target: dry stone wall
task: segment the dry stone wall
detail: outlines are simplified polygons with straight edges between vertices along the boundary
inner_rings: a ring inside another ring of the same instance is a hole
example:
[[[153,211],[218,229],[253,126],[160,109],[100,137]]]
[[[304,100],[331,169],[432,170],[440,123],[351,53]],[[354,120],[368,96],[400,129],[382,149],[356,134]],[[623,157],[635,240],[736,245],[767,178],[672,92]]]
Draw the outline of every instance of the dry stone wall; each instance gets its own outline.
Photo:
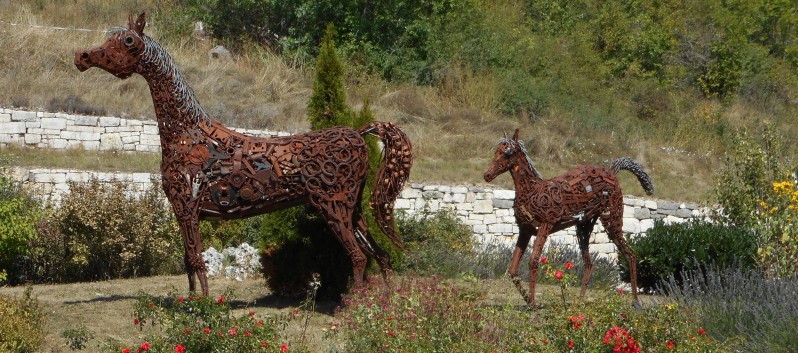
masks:
[[[79,115],[63,113],[40,112],[6,109],[0,108],[0,146],[17,145],[39,148],[64,149],[69,148],[79,148],[96,151],[115,151],[160,152],[160,141],[156,120],[142,120],[113,117]],[[264,130],[233,129],[238,132],[265,137],[290,135],[288,133]]]
[[[398,211],[411,215],[416,215],[426,211],[437,211],[445,208],[451,210],[466,224],[471,228],[475,237],[483,244],[513,246],[518,230],[514,217],[513,204],[515,194],[514,190],[498,189],[475,186],[458,186],[411,184],[403,190],[396,202],[395,207]],[[144,191],[151,187],[153,181],[158,183],[161,177],[157,174],[141,173],[111,173],[58,169],[32,169],[16,168],[11,170],[14,177],[43,198],[58,202],[69,190],[68,182],[84,182],[94,178],[102,181],[123,180],[131,184],[133,190]],[[653,226],[655,220],[660,219],[666,223],[679,223],[695,217],[707,217],[709,210],[696,205],[668,201],[626,197],[624,201],[624,232],[630,233],[634,236],[642,235]],[[610,241],[599,222],[591,237],[590,251],[613,258],[617,258],[615,245]],[[549,241],[576,245],[575,230],[572,228],[552,234]]]

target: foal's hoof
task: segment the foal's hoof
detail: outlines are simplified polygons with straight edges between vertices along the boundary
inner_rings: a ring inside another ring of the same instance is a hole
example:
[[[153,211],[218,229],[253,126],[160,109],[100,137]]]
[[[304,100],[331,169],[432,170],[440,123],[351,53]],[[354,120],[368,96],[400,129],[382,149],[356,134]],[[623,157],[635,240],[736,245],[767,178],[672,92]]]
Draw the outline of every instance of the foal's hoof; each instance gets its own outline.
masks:
[[[636,309],[641,310],[643,309],[643,305],[637,300],[633,300],[632,302],[632,306]]]

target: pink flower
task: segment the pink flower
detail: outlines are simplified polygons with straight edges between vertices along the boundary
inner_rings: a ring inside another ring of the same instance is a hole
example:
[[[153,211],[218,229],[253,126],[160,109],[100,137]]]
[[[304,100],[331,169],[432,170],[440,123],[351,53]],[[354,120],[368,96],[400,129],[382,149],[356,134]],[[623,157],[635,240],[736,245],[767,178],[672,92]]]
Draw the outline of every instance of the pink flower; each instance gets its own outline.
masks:
[[[185,347],[183,345],[179,344],[175,346],[175,352],[178,353],[185,353]]]
[[[249,316],[254,316],[255,315],[254,311],[249,311]]]
[[[251,336],[251,332],[247,330],[245,330],[244,333],[245,336]]]
[[[563,272],[558,270],[555,274],[554,277],[558,280],[562,279],[563,275]]]
[[[237,333],[237,327],[233,327],[233,328],[229,330],[229,333],[232,337],[232,335],[236,335]]]
[[[540,263],[545,263],[543,264],[547,263],[547,257],[543,256],[545,257],[541,257],[540,259]]]
[[[570,262],[566,262],[565,267],[565,268],[570,270],[571,269],[573,268],[573,264]]]
[[[617,290],[617,292],[620,296],[621,295],[624,293],[624,290],[620,288]]]

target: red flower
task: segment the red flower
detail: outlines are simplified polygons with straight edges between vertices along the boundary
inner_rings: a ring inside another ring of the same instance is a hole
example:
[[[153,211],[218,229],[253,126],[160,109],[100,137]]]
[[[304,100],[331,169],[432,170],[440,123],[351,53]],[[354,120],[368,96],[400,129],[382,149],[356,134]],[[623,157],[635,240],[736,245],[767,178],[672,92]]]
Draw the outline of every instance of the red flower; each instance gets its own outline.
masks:
[[[617,292],[620,296],[621,295],[624,293],[624,290],[620,288],[617,290]]]
[[[237,327],[233,327],[233,328],[229,330],[229,333],[232,337],[232,335],[236,335],[237,333]]]
[[[703,328],[699,328],[698,331],[699,334],[701,335],[705,335],[705,330]]]
[[[143,342],[145,343],[142,343],[139,349],[139,351],[146,351],[150,349],[150,344],[147,342]]]
[[[669,341],[666,341],[665,345],[668,350],[670,350],[674,349],[675,345],[671,340],[667,340]]]
[[[394,331],[390,330],[389,329],[388,333],[390,336],[394,336],[395,335]]]
[[[182,297],[179,297],[177,300],[181,303],[182,303],[186,300]]]
[[[121,353],[130,353],[131,349],[126,347],[127,348],[123,348],[121,351]]]
[[[249,336],[252,334],[247,330],[245,330],[244,333],[245,336]]]
[[[269,345],[265,342],[263,341],[259,343],[261,344],[261,346],[265,348],[266,347]]]
[[[563,272],[558,270],[558,271],[555,272],[554,277],[558,280],[562,279],[563,275]]]
[[[211,329],[209,327],[205,327],[207,328],[204,328],[204,332],[207,334],[210,334],[211,333]]]
[[[566,262],[565,267],[567,269],[571,269],[573,268],[573,264],[570,262]]]
[[[134,318],[134,325],[139,325],[140,321],[139,322],[139,318],[135,317],[137,318]]]
[[[252,316],[256,315],[255,314],[255,312],[253,311],[249,311],[249,315]]]
[[[217,301],[217,303],[221,304],[222,303],[223,303],[225,299],[224,295],[222,295]]]
[[[260,320],[256,322],[256,325],[261,326],[265,323],[261,320]]]
[[[178,353],[185,353],[185,347],[183,345],[179,344],[175,346],[175,352]]]
[[[543,264],[547,263],[547,257],[543,256],[545,257],[541,257],[540,259],[540,263],[545,263]]]
[[[287,344],[283,343],[280,348],[281,352],[287,352],[288,350]]]
[[[571,340],[569,340],[568,343],[568,348],[571,349],[574,347],[574,342]]]

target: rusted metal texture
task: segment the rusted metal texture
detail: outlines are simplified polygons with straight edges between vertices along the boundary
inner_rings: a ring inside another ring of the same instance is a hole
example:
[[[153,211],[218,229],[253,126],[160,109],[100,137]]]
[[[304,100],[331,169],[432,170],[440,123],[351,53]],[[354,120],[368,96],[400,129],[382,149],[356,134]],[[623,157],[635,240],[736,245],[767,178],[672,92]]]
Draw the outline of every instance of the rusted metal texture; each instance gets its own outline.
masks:
[[[368,257],[375,257],[385,275],[390,268],[389,257],[376,243],[369,233],[359,207],[368,170],[368,154],[363,135],[372,134],[380,138],[384,146],[384,160],[379,168],[370,203],[379,226],[396,245],[402,244],[395,232],[393,213],[394,202],[408,176],[412,163],[412,148],[408,137],[394,124],[387,122],[373,122],[357,130],[347,127],[337,127],[280,138],[259,138],[235,132],[215,121],[203,110],[169,54],[155,40],[143,33],[147,16],[143,13],[135,19],[129,18],[128,28],[116,28],[110,31],[106,42],[99,47],[75,53],[75,64],[81,72],[95,66],[123,79],[136,73],[144,77],[149,85],[157,117],[162,149],[162,186],[180,225],[185,245],[185,264],[189,279],[189,289],[195,291],[195,277],[199,279],[203,294],[208,294],[205,264],[201,255],[202,249],[199,225],[200,218],[242,218],[302,204],[309,204],[315,207],[348,253],[353,263],[355,286],[361,286],[365,277],[365,268]]]
[[[614,160],[609,168],[593,165],[578,166],[555,178],[544,179],[535,168],[522,142],[518,138],[518,128],[512,138],[502,138],[497,146],[493,162],[484,174],[484,178],[488,183],[503,173],[509,171],[514,181],[516,195],[514,203],[515,218],[519,228],[519,235],[507,274],[530,306],[535,307],[535,289],[540,257],[547,237],[552,233],[575,225],[578,241],[584,263],[581,293],[583,297],[590,279],[593,267],[588,247],[590,235],[596,223],[600,219],[609,237],[628,261],[631,275],[632,294],[637,301],[637,279],[635,255],[625,242],[622,231],[623,223],[623,195],[616,175],[619,170],[628,170],[634,174],[648,195],[652,195],[654,187],[649,176],[637,162],[625,157]],[[533,234],[535,238],[529,263],[530,275],[529,292],[522,286],[518,274],[519,263]]]

